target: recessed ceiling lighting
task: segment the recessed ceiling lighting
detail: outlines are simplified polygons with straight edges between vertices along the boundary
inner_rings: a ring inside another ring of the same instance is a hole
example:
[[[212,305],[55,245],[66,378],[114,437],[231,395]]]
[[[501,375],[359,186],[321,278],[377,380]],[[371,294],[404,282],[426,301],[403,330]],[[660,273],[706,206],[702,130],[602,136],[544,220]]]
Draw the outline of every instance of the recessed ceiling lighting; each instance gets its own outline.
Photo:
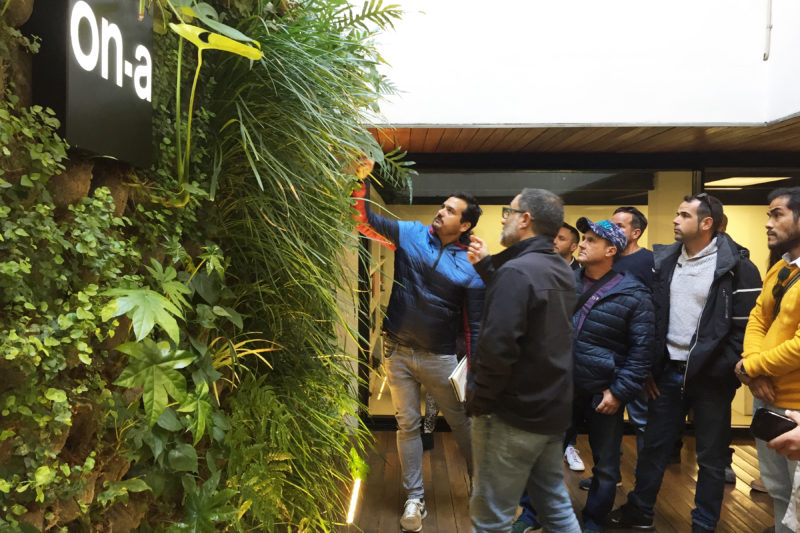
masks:
[[[791,177],[732,177],[711,181],[704,184],[705,187],[743,187],[767,183],[771,182],[791,179]]]

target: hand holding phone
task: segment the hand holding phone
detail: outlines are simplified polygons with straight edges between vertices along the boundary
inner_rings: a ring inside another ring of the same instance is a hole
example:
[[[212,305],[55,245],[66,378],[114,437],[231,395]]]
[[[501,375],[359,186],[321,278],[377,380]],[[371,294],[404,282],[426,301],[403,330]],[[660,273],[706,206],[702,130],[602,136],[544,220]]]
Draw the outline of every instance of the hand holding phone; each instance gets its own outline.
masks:
[[[754,437],[765,441],[769,441],[797,427],[797,423],[786,416],[775,412],[761,406],[755,411],[750,428]]]

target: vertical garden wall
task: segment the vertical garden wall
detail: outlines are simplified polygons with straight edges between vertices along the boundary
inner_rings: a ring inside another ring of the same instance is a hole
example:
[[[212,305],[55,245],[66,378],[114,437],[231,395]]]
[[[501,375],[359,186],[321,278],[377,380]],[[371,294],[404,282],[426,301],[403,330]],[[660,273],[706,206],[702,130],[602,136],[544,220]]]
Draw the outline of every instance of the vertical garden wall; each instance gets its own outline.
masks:
[[[155,31],[152,84],[154,165],[147,169],[71,147],[59,134],[59,117],[32,101],[31,55],[38,49],[37,39],[20,30],[35,6],[34,0],[0,0],[0,285],[0,531],[329,531],[344,518],[345,485],[360,468],[368,432],[356,423],[355,374],[342,337],[358,335],[343,312],[342,302],[353,302],[347,256],[357,252],[349,195],[357,179],[346,170],[364,154],[379,161],[383,180],[402,180],[407,169],[397,157],[385,158],[364,125],[387,87],[375,68],[380,59],[370,42],[373,31],[389,27],[398,10],[373,1],[354,11],[345,1],[174,0],[130,1],[131,6],[152,13]]]

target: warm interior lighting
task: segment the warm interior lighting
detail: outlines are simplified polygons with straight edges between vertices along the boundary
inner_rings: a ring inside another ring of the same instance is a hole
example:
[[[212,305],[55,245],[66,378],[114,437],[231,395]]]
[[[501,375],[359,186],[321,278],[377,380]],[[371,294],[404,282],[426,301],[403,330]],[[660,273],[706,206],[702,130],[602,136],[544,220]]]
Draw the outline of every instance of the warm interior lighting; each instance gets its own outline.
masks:
[[[383,392],[387,382],[387,378],[388,377],[384,376],[379,392],[377,396],[377,400],[380,400],[382,396]]]
[[[744,187],[778,181],[791,179],[791,177],[732,177],[711,181],[704,184],[706,188],[711,187],[715,188],[726,187]]]
[[[347,524],[353,524],[359,493],[360,491],[361,479],[357,477],[354,481],[349,508],[346,521]]]
[[[742,190],[742,187],[710,187],[712,188],[706,187],[706,189],[711,191],[730,190]]]

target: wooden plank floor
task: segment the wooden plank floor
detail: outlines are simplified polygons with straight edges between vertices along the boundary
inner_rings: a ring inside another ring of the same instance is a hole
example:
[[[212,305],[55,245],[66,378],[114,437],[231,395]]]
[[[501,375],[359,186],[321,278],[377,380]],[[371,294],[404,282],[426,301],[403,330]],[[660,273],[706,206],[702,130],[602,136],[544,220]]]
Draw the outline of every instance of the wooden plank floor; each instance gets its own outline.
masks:
[[[434,449],[423,454],[423,476],[426,493],[427,518],[423,522],[425,533],[467,533],[471,531],[468,513],[467,473],[456,444],[450,433],[436,432]],[[342,531],[373,533],[399,533],[398,520],[404,500],[394,432],[375,432],[375,449],[367,459],[371,470],[361,493],[354,526]],[[759,475],[756,452],[751,439],[738,439],[734,441],[733,469],[737,476],[736,485],[726,485],[722,514],[717,529],[718,533],[761,533],[767,527],[773,524],[771,500],[768,495],[752,491],[749,486],[750,482]],[[655,521],[656,531],[660,533],[682,533],[691,530],[690,511],[693,507],[694,487],[698,476],[695,458],[694,437],[687,436],[684,440],[681,463],[669,467],[665,475],[656,507]],[[578,448],[587,468],[586,472],[573,472],[565,468],[565,480],[578,517],[587,493],[578,488],[578,482],[589,475],[592,464],[586,435],[579,435]],[[625,502],[626,495],[633,487],[636,443],[634,436],[626,435],[623,442],[622,471],[622,486],[618,488],[615,507]]]

